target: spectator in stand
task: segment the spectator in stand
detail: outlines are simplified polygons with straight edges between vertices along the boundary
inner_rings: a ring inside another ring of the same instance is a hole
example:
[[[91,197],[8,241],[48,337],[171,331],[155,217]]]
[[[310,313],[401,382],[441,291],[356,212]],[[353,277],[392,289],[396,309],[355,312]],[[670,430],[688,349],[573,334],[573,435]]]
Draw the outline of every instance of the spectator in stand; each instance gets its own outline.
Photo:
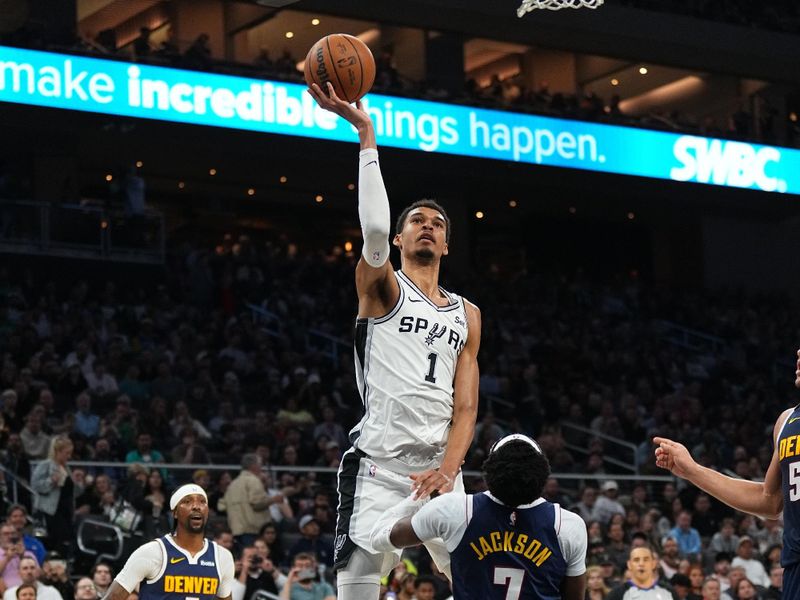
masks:
[[[784,567],[777,565],[771,568],[770,573],[770,585],[765,592],[764,597],[763,595],[764,600],[782,600],[783,576]]]
[[[691,562],[699,559],[702,549],[700,536],[697,530],[692,527],[692,516],[689,511],[683,510],[678,514],[676,521],[676,526],[668,532],[669,537],[674,538],[678,543],[678,547],[681,558],[686,558]]]
[[[202,424],[199,420],[193,418],[189,411],[187,403],[183,401],[178,401],[175,405],[173,414],[173,418],[170,422],[170,426],[174,435],[177,439],[181,439],[181,436],[186,427],[194,430],[199,440],[204,441],[212,439],[212,435]]]
[[[195,40],[186,51],[184,55],[184,61],[187,67],[194,69],[207,70],[211,67],[211,57],[210,38],[208,34],[202,32]]]
[[[321,530],[319,524],[313,516],[309,515],[305,515],[299,521],[298,525],[302,536],[289,551],[291,556],[296,556],[301,553],[305,553],[314,555],[319,563],[323,563],[329,567],[333,567],[333,543],[329,536],[321,535]]]
[[[102,561],[98,561],[91,570],[90,574],[99,598],[103,598],[108,590],[113,580],[114,575],[114,571],[112,567],[109,563]]]
[[[81,392],[75,400],[76,410],[74,417],[74,425],[73,430],[93,440],[99,435],[100,425],[100,417],[91,411],[91,398],[89,394],[85,392]]]
[[[600,567],[596,566],[592,566],[587,569],[587,581],[586,600],[605,600],[610,592],[610,588],[605,584]]]
[[[721,600],[722,595],[720,583],[718,580],[712,577],[707,577],[704,581],[702,588],[702,600]]]
[[[673,537],[668,537],[663,541],[662,548],[662,556],[660,562],[660,567],[665,579],[669,580],[678,570],[680,562],[679,548],[677,540]]]
[[[144,514],[144,526],[146,538],[156,538],[170,532],[170,522],[169,517],[168,502],[171,492],[165,488],[165,482],[160,470],[154,468],[148,475],[144,498],[152,507],[151,511]]]
[[[7,520],[5,525],[12,525],[16,530],[16,536],[19,536],[22,540],[25,550],[33,553],[36,558],[38,563],[42,564],[46,555],[46,551],[41,541],[26,532],[28,525],[28,514],[26,508],[20,504],[12,504],[7,511]]]
[[[736,600],[761,600],[761,597],[754,583],[745,577],[738,582],[736,588]]]
[[[102,360],[96,359],[93,363],[91,372],[86,377],[89,391],[96,397],[102,398],[112,396],[118,393],[119,390],[117,382],[113,375],[109,374],[106,370],[106,365]]]
[[[40,582],[57,590],[61,597],[67,600],[74,597],[74,587],[70,580],[67,562],[61,555],[56,552],[51,552],[47,554],[45,561],[42,565],[42,573],[40,578]]]
[[[572,511],[578,514],[588,523],[595,521],[599,521],[598,514],[596,509],[597,495],[597,488],[587,486],[582,489],[580,496],[580,501],[571,507]]]
[[[288,556],[283,547],[281,538],[278,534],[278,530],[276,524],[271,522],[265,524],[261,529],[258,536],[266,543],[269,548],[269,555],[273,562],[281,566],[288,566]]]
[[[76,514],[86,515],[107,516],[110,512],[111,508],[116,502],[116,496],[110,478],[107,474],[101,473],[95,477],[93,481],[76,500]]]
[[[34,585],[36,588],[36,600],[63,600],[61,594],[52,586],[46,585],[39,581],[40,569],[36,559],[31,556],[22,558],[19,563],[19,571],[18,578],[20,583],[12,586],[7,582],[8,586],[3,595],[3,600],[17,600],[16,589],[22,585]]]
[[[145,59],[149,57],[152,51],[150,39],[151,32],[148,27],[140,27],[140,35],[134,40],[133,47],[134,56],[138,59]]]
[[[770,583],[769,577],[763,564],[758,560],[753,558],[754,544],[753,540],[748,536],[742,536],[739,541],[736,557],[732,560],[732,567],[743,567],[745,571],[747,579],[753,584],[765,588],[769,587]]]
[[[141,381],[140,376],[141,372],[140,368],[136,363],[132,363],[128,367],[123,378],[119,383],[119,391],[124,394],[128,395],[136,407],[141,407],[150,396],[150,385],[146,382]]]
[[[618,514],[624,517],[626,514],[625,510],[621,503],[617,500],[619,489],[617,482],[613,480],[608,480],[603,483],[601,487],[602,495],[599,496],[594,506],[594,510],[597,520],[604,524],[608,523],[614,515]]]
[[[709,550],[714,553],[719,553],[723,552],[731,555],[735,555],[739,544],[739,536],[735,535],[735,524],[734,519],[728,517],[723,519],[721,527],[719,531],[713,535],[709,544]]]
[[[242,568],[238,576],[239,582],[245,585],[245,598],[251,598],[256,591],[265,591],[276,595],[286,579],[269,558],[268,549],[262,541],[264,551],[259,551],[255,546],[245,547],[241,554]]]
[[[83,485],[73,478],[73,474],[67,463],[71,458],[73,447],[71,440],[64,435],[53,438],[47,460],[40,462],[33,471],[31,485],[36,492],[35,508],[44,514],[51,548],[60,551],[64,551],[67,556],[71,556],[74,539],[72,522],[75,511],[75,500],[83,491]]]
[[[55,389],[59,398],[73,398],[88,389],[88,383],[81,369],[81,365],[76,358],[66,362],[65,366],[66,370],[55,385]]]
[[[783,542],[783,528],[777,520],[767,519],[762,522],[763,526],[756,534],[754,540],[758,545],[758,551],[765,556],[769,548],[777,545],[781,546]]]
[[[333,588],[327,582],[319,581],[316,560],[312,554],[301,553],[294,557],[293,564],[286,581],[279,595],[281,600],[302,600],[310,598],[317,600],[336,600],[336,594]]]
[[[323,435],[327,436],[330,441],[337,443],[339,448],[348,447],[348,442],[347,437],[343,427],[339,424],[334,407],[326,406],[322,410],[322,421],[315,426],[313,436],[315,440]]]
[[[669,582],[673,592],[673,597],[679,600],[695,600],[690,594],[691,582],[687,576],[679,572],[672,576]]]
[[[223,497],[219,502],[219,507],[227,513],[230,528],[238,545],[243,548],[251,546],[262,526],[271,520],[269,507],[277,502],[283,502],[284,498],[282,494],[275,496],[268,496],[261,478],[261,460],[256,454],[245,454],[242,458],[242,469],[240,473],[231,483]]]
[[[163,455],[157,450],[153,448],[152,436],[146,432],[140,432],[136,438],[136,449],[127,453],[125,460],[126,463],[138,463],[143,464],[158,463],[162,463],[166,462]]]
[[[75,350],[69,353],[65,359],[64,364],[67,369],[71,369],[74,364],[78,365],[83,376],[88,379],[92,371],[92,366],[96,356],[92,352],[89,343],[85,340],[81,340],[75,346]],[[77,393],[83,390],[76,390]]]
[[[730,567],[728,581],[729,585],[728,589],[724,591],[725,600],[738,600],[736,591],[738,588],[739,581],[746,578],[746,570],[741,566]]]
[[[630,546],[625,543],[625,532],[621,523],[613,522],[608,525],[607,532],[607,541],[605,548],[607,554],[619,573],[624,573],[628,561],[630,550]]]
[[[91,578],[87,577],[81,577],[75,585],[74,600],[97,600],[99,596],[98,597],[97,589]]]
[[[181,432],[180,438],[181,443],[173,448],[171,454],[172,462],[182,464],[208,464],[212,462],[206,448],[198,442],[196,430],[190,427],[185,427]]]
[[[693,526],[704,540],[708,540],[719,530],[720,524],[716,514],[712,507],[710,498],[707,494],[699,493],[694,502],[694,510],[691,521]]]
[[[0,526],[0,586],[3,592],[14,586],[19,585],[22,581],[20,574],[20,565],[23,558],[27,557],[31,559],[38,565],[37,559],[33,553],[25,549],[24,542],[14,526],[7,521]]]
[[[26,456],[31,459],[42,459],[46,457],[50,446],[51,438],[42,429],[42,424],[41,417],[31,412],[26,419],[26,424],[20,433],[20,437]]]
[[[5,389],[0,397],[0,401],[2,401],[2,417],[7,427],[13,432],[18,432],[23,427],[23,420],[22,416],[18,410],[18,396],[15,390],[11,389]]]
[[[172,374],[172,370],[168,361],[162,359],[157,366],[157,376],[150,384],[150,391],[152,395],[162,397],[172,404],[184,399],[186,392],[186,386],[182,379]],[[173,425],[173,430],[176,436],[178,434]]]
[[[559,481],[554,477],[549,477],[545,483],[542,493],[542,497],[551,503],[558,504],[563,508],[565,508],[571,505],[571,499],[562,492]]]

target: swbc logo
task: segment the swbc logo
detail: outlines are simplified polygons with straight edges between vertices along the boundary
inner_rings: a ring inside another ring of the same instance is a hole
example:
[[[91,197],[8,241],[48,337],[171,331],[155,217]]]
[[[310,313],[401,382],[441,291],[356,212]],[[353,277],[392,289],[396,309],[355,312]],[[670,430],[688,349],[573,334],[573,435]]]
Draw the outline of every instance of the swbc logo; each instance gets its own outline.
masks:
[[[675,158],[681,165],[670,170],[670,177],[675,181],[692,181],[745,188],[755,187],[766,192],[787,192],[787,181],[768,175],[772,166],[780,163],[781,157],[780,151],[773,147],[763,147],[757,150],[753,145],[734,141],[726,141],[689,136],[682,136],[676,142],[673,148]]]

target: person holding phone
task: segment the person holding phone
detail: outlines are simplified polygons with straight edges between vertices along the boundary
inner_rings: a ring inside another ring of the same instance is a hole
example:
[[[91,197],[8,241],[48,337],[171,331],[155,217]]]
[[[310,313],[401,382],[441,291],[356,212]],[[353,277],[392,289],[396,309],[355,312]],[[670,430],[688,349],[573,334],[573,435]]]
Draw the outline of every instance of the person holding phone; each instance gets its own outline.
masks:
[[[0,527],[0,593],[5,592],[9,588],[19,585],[22,581],[19,572],[20,560],[24,557],[29,557],[36,560],[34,554],[25,549],[23,541],[16,528],[6,520]]]
[[[293,565],[279,596],[281,600],[301,600],[311,597],[326,600],[336,600],[336,595],[332,586],[326,582],[319,580],[318,573],[316,569],[316,558],[311,554],[301,552],[294,557]]]

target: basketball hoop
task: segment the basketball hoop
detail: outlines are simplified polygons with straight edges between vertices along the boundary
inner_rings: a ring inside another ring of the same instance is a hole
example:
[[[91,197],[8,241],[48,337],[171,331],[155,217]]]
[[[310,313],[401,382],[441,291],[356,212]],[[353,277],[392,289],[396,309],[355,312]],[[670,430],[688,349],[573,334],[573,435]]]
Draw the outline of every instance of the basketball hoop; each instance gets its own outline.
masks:
[[[558,10],[566,8],[586,8],[595,9],[604,4],[604,0],[523,0],[521,5],[517,10],[518,17],[523,17],[526,13],[536,9]]]

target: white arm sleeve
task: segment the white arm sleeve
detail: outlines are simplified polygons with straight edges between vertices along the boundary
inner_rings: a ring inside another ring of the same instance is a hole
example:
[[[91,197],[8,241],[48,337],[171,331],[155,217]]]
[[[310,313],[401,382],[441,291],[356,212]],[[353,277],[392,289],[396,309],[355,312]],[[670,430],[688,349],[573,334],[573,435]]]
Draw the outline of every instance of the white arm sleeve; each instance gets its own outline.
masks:
[[[235,579],[234,572],[235,568],[234,564],[234,560],[230,551],[222,547],[217,545],[218,559],[218,571],[220,579],[220,583],[217,592],[218,598],[225,598],[232,595],[234,586],[233,583]]]
[[[442,495],[432,500],[419,510],[412,518],[411,524],[415,533],[423,542],[439,537],[444,541],[448,552],[452,552],[460,542],[472,517],[472,495],[455,492],[451,492]]]
[[[566,576],[579,576],[586,572],[587,532],[585,523],[580,516],[572,512],[564,510],[558,505],[555,510],[560,512],[560,526],[557,525],[557,535],[562,554],[567,565]]]
[[[372,147],[359,152],[359,176],[358,209],[364,243],[362,250],[362,256],[369,265],[377,268],[383,266],[388,258],[390,249],[388,240],[391,229],[390,207],[378,161],[378,151]]]
[[[160,545],[157,541],[151,541],[136,549],[130,556],[120,573],[116,576],[115,581],[130,593],[135,590],[137,585],[143,581],[152,579],[158,575],[162,565],[162,553]]]

